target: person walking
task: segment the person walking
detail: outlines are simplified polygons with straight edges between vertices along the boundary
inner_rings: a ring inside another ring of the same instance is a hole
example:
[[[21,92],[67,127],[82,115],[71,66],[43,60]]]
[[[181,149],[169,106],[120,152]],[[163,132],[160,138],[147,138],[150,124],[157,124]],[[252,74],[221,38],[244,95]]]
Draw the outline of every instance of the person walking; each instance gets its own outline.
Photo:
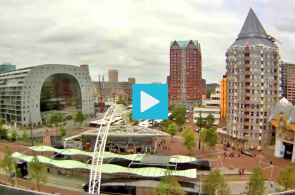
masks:
[[[271,186],[272,188],[274,183],[272,179],[271,184]]]

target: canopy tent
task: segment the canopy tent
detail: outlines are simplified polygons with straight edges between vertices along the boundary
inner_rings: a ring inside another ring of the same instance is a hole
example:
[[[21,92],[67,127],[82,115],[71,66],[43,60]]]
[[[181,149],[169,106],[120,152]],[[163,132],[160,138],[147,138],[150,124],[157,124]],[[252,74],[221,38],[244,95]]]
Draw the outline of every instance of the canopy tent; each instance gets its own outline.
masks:
[[[160,168],[151,167],[139,168],[129,168],[111,164],[103,164],[101,169],[103,174],[133,174],[138,175],[144,177],[161,177],[165,176],[165,173],[166,169]],[[41,163],[48,164],[55,166],[59,168],[68,169],[86,169],[90,170],[92,165],[72,160],[55,160],[42,156],[37,156],[38,159]],[[171,175],[181,177],[185,177],[193,179],[197,179],[197,170],[195,169],[191,169],[187,170],[177,171],[172,171]],[[21,154],[21,153],[16,152],[12,154],[12,158],[16,158],[29,162],[33,159],[33,156],[29,156]]]

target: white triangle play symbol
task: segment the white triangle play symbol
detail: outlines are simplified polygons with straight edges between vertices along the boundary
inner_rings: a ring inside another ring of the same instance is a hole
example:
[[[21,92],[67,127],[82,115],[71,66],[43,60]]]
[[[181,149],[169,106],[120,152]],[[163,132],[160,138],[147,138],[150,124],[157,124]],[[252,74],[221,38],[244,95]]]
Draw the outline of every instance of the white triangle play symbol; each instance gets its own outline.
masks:
[[[156,99],[148,94],[142,91],[141,92],[141,112],[143,112],[154,106],[160,102],[158,99]]]

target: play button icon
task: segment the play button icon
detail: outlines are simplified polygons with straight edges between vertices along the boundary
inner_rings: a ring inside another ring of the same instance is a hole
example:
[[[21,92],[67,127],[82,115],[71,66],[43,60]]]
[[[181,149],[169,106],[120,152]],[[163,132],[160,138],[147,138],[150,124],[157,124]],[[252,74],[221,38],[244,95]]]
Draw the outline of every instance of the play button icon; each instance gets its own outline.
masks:
[[[150,108],[156,105],[160,102],[159,100],[151,96],[143,91],[141,91],[141,112],[144,112]]]
[[[155,120],[157,119],[162,120],[166,120],[168,117],[168,85],[166,84],[133,84],[132,87],[132,119],[135,120],[144,120],[146,119],[151,120]]]

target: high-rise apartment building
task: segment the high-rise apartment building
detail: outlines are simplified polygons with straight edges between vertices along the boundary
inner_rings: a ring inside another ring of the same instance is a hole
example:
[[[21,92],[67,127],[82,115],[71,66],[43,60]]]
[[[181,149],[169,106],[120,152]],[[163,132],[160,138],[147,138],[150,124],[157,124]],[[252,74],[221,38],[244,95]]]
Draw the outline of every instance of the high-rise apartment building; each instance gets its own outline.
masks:
[[[117,83],[118,81],[118,70],[114,69],[110,70],[109,71],[109,82],[112,82]]]
[[[128,78],[128,83],[133,84],[135,84],[135,78]]]
[[[170,48],[170,86],[169,84],[170,104],[173,105],[180,105],[185,107],[191,110],[195,105],[201,104],[202,92],[202,65],[201,50],[200,43],[194,39],[189,41],[171,41]]]
[[[247,148],[270,144],[272,140],[274,140],[272,127],[268,121],[271,106],[275,104],[280,99],[280,58],[279,51],[274,38],[268,35],[252,9],[250,10],[239,35],[235,42],[230,46],[226,53],[227,59],[226,58],[227,80],[227,122],[226,133],[229,139],[223,139],[226,143],[228,142],[234,146],[241,145]]]
[[[282,91],[283,91],[282,95],[288,99],[288,100],[294,104],[295,100],[295,64],[288,63],[284,63],[281,65],[281,69]]]

